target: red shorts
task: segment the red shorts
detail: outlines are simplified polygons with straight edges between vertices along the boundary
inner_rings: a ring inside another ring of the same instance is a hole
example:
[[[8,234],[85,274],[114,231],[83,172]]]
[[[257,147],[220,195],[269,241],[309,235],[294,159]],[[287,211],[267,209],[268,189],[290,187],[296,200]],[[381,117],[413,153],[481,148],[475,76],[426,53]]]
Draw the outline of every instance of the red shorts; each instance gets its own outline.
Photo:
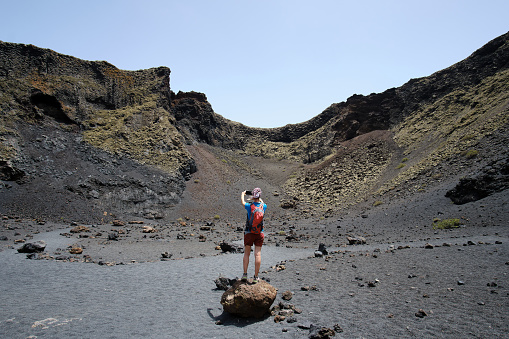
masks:
[[[263,244],[264,239],[264,235],[263,233],[257,234],[249,233],[245,233],[244,236],[244,245],[247,246],[252,246],[253,244],[256,246],[261,247]]]

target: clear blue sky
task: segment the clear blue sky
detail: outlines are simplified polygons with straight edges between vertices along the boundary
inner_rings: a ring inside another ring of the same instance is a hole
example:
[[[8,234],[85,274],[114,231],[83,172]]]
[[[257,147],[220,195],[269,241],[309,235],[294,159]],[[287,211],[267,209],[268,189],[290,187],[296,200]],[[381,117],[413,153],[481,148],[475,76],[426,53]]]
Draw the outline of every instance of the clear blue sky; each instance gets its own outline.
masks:
[[[31,44],[87,60],[106,60],[121,69],[134,70],[162,66],[171,68],[171,86],[173,90],[205,92],[215,112],[229,119],[255,127],[275,127],[305,121],[319,114],[332,103],[344,101],[353,94],[369,94],[400,86],[412,78],[427,76],[462,60],[489,41],[509,31],[509,0],[395,0],[391,1],[335,0],[252,0],[146,0],[142,1],[98,0],[77,1],[63,0],[1,0],[0,41]]]

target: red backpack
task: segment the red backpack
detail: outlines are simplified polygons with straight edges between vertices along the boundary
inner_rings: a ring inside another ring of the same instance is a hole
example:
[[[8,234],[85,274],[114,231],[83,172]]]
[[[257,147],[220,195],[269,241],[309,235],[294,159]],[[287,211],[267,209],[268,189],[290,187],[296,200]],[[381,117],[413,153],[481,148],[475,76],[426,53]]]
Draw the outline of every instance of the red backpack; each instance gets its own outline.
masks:
[[[263,224],[264,210],[263,205],[265,205],[261,202],[259,206],[256,206],[253,202],[251,205],[251,210],[250,217],[248,220],[248,229],[251,233],[256,234],[260,234],[263,228]]]

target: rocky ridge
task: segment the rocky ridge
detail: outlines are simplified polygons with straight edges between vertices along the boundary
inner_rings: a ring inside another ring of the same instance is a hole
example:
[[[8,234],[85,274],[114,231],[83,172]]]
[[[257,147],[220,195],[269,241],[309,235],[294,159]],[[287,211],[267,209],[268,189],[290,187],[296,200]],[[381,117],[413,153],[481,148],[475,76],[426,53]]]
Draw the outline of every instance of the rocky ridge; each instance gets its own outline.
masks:
[[[459,63],[425,78],[413,79],[401,87],[366,96],[354,95],[345,102],[334,104],[308,122],[269,129],[251,128],[224,118],[214,112],[205,94],[194,92],[174,94],[170,88],[170,70],[165,67],[136,71],[123,71],[106,62],[85,61],[30,45],[0,42],[0,127],[0,213],[55,219],[63,217],[89,221],[110,220],[119,215],[165,219],[181,212],[183,194],[194,182],[205,200],[218,190],[227,195],[245,188],[259,178],[272,194],[272,204],[278,214],[292,209],[302,217],[313,215],[332,215],[351,205],[360,203],[379,204],[392,197],[434,190],[445,182],[458,182],[463,176],[476,177],[495,167],[497,182],[506,180],[508,107],[509,103],[509,33],[496,38]],[[207,164],[202,161],[219,163],[211,167],[234,173],[237,177],[212,184],[215,173],[193,175]],[[493,192],[505,188],[496,183]],[[45,197],[49,195],[56,197],[49,203]],[[256,167],[262,158],[265,166]],[[260,142],[251,143],[253,137]]]

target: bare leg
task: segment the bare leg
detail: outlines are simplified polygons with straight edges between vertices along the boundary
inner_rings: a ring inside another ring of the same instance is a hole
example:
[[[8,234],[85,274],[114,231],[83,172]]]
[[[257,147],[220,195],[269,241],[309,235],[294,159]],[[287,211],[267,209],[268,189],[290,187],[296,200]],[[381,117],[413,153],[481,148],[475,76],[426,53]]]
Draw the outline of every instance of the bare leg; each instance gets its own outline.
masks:
[[[247,273],[249,262],[249,258],[251,250],[251,246],[245,246],[244,252],[243,263],[243,267],[244,273]],[[256,268],[256,263],[255,266]],[[256,251],[255,252],[256,254]]]
[[[255,276],[258,276],[261,264],[261,246],[255,246],[254,254],[255,256]]]

